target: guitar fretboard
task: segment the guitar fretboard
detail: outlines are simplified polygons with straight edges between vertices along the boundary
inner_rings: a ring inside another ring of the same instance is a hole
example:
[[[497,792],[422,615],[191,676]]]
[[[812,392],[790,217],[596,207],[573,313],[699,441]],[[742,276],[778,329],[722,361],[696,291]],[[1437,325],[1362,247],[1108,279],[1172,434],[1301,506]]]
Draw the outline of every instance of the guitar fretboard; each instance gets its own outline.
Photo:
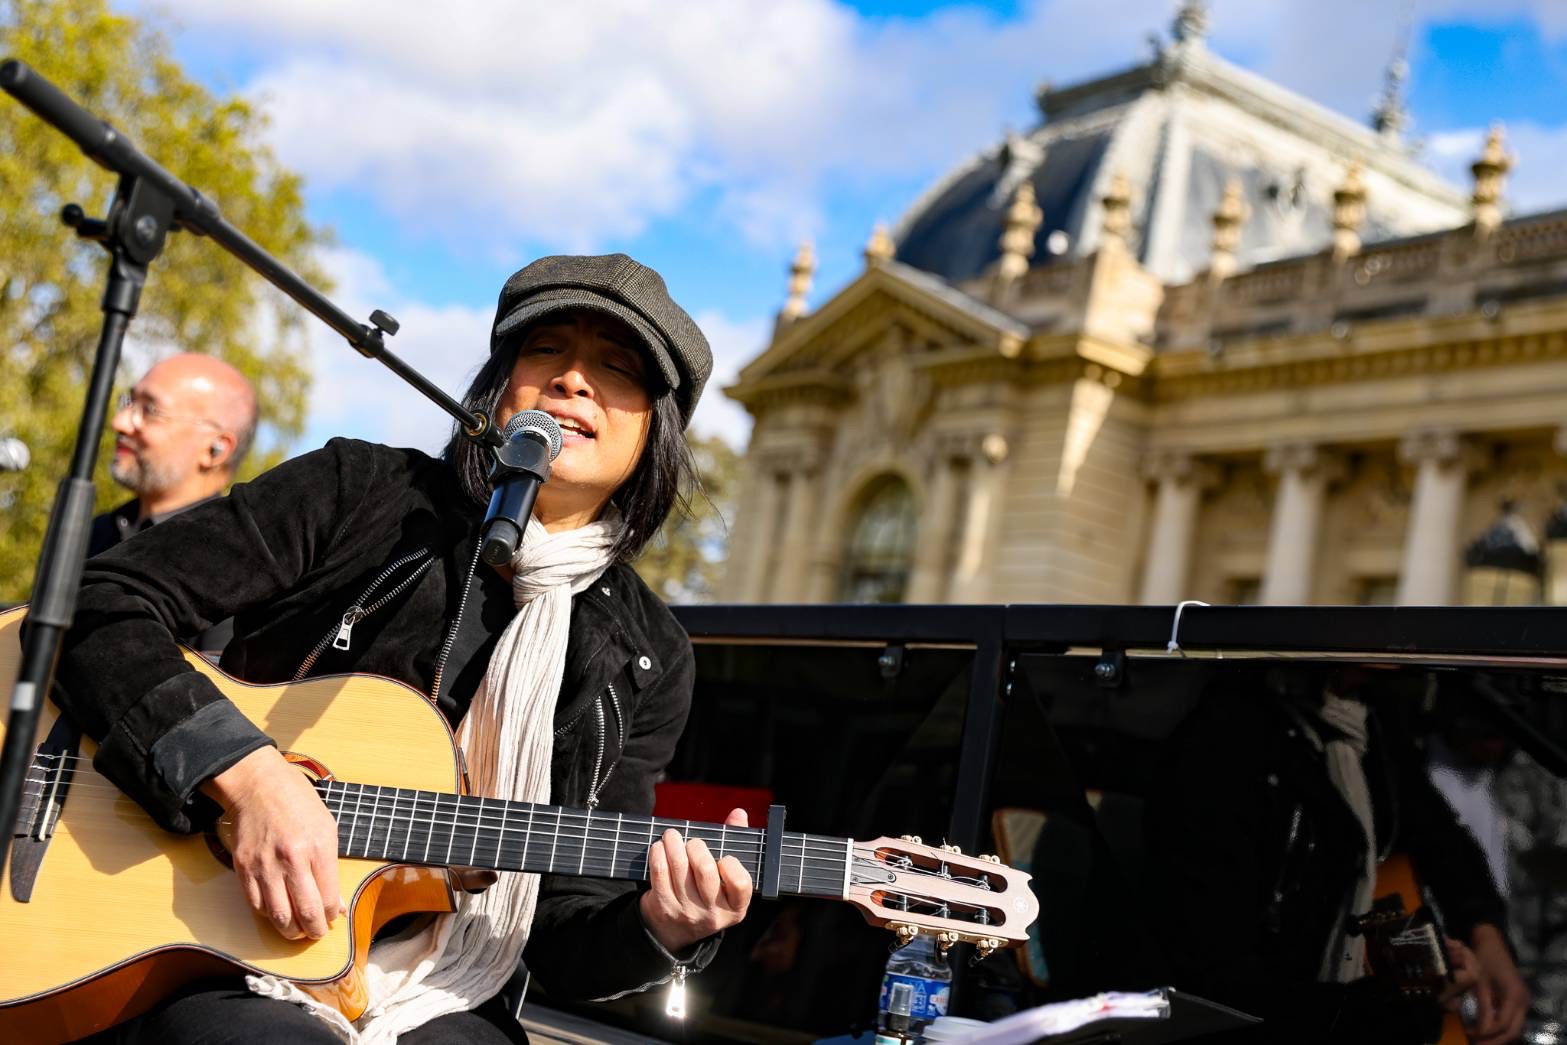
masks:
[[[397,788],[330,781],[317,782],[317,791],[338,822],[340,855],[414,864],[475,867],[614,879],[647,880],[649,846],[668,829],[678,830],[685,839],[702,839],[717,859],[733,855],[759,884],[762,874],[764,832],[759,829]],[[849,839],[785,832],[781,844],[780,891],[792,894],[836,898],[846,896],[853,844]]]

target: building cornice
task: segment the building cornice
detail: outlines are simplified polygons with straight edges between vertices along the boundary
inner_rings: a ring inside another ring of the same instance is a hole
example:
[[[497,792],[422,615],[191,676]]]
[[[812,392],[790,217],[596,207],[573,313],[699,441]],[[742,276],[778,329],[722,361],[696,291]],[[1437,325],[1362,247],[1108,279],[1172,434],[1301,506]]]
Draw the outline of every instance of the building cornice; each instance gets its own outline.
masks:
[[[1162,353],[1154,359],[1152,391],[1157,402],[1170,402],[1206,396],[1242,394],[1309,386],[1408,377],[1536,362],[1567,356],[1567,301],[1554,301],[1510,310],[1505,324],[1478,314],[1440,317],[1420,316],[1362,325],[1340,341],[1330,330],[1292,337],[1276,337],[1226,342],[1221,356],[1198,349]]]

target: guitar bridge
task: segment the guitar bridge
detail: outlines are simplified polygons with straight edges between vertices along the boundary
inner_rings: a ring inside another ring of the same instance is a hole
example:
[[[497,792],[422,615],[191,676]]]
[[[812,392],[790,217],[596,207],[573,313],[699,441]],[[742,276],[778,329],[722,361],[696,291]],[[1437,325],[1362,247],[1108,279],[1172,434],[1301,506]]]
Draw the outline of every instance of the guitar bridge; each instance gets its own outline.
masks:
[[[59,821],[74,773],[74,760],[78,757],[79,733],[63,716],[57,719],[44,741],[35,752],[27,772],[18,819],[13,829],[13,843],[9,878],[12,898],[21,903],[29,902],[47,848]]]

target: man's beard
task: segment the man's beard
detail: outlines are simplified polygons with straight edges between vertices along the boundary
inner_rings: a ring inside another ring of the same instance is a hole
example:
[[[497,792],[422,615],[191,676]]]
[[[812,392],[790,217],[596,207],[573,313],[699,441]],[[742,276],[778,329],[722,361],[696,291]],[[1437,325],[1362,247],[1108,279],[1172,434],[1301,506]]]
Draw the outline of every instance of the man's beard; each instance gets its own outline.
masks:
[[[129,460],[123,462],[117,453],[111,459],[109,471],[115,481],[137,495],[147,494],[169,489],[177,484],[180,478],[175,468],[148,461],[139,453],[133,453]]]

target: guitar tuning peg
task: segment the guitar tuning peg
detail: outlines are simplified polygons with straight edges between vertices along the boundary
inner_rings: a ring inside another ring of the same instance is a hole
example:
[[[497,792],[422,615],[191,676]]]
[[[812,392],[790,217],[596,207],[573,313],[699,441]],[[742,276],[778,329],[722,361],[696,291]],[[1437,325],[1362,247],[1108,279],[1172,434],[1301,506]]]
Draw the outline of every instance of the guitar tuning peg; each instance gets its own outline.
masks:
[[[945,845],[945,844],[940,847],[943,850],[954,854],[961,855],[961,847],[954,845]]]
[[[979,859],[983,861],[999,864],[1001,861],[997,855],[990,854],[980,855]]]
[[[916,835],[900,835],[900,840],[914,844],[922,844],[922,840],[920,836]]]
[[[908,945],[914,938],[918,936],[920,931],[917,926],[906,924],[895,924],[890,926],[895,932],[898,938],[900,947]]]
[[[953,944],[959,941],[959,934],[948,931],[935,934],[938,951],[945,956]]]
[[[975,944],[977,955],[980,960],[986,958],[1001,946],[1001,941],[993,936],[976,940]]]

